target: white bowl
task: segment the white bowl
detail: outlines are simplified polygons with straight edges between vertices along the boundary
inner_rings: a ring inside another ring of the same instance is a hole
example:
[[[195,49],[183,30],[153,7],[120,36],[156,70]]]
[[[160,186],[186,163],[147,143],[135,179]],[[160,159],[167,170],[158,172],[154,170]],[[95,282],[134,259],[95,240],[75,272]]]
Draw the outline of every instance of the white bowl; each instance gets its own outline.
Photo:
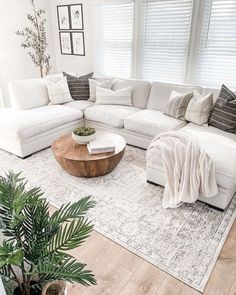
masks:
[[[73,140],[74,140],[78,143],[82,145],[86,145],[87,144],[96,138],[96,131],[94,134],[86,136],[81,136],[75,135],[72,131],[72,136]]]

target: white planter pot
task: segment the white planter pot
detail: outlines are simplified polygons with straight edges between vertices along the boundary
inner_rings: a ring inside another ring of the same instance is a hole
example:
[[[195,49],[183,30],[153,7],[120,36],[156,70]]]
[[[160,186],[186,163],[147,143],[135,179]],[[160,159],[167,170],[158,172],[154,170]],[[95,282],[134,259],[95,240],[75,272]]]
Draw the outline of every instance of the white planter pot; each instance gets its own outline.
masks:
[[[96,138],[96,133],[93,134],[88,136],[81,136],[75,135],[72,131],[72,136],[73,140],[74,140],[78,143],[82,145],[86,145],[87,144]]]

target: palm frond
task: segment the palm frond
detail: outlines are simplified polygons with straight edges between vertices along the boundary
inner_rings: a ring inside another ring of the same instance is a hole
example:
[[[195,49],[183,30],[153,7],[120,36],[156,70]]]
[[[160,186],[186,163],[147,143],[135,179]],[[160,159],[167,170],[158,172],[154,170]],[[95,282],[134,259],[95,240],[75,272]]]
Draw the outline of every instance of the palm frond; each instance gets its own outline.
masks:
[[[66,205],[61,206],[61,208],[53,213],[50,220],[51,223],[60,224],[64,222],[68,222],[71,219],[80,218],[85,216],[88,211],[89,210],[95,206],[95,202],[91,200],[91,196],[87,196],[72,204],[69,203]]]
[[[55,257],[53,255],[48,259],[40,261],[36,268],[37,272],[39,275],[39,285],[43,285],[46,282],[53,280],[65,280],[74,283],[76,282],[86,286],[93,284],[97,284],[93,274],[89,270],[85,270],[86,265],[78,262],[74,259],[67,258],[69,259],[61,260],[58,264],[58,260],[55,261]]]
[[[82,244],[89,235],[93,228],[93,225],[87,220],[80,219],[78,220],[73,220],[70,224],[66,224],[65,226],[60,228],[58,232],[53,236],[49,243],[48,248],[48,252],[50,253],[63,251],[67,251],[75,248]]]

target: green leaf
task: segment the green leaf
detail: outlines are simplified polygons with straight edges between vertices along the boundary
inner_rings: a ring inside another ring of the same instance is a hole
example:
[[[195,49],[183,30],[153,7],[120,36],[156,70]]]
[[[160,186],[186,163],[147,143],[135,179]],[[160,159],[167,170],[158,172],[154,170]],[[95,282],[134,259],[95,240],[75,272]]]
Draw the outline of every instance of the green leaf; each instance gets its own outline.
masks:
[[[8,263],[15,266],[21,266],[22,260],[23,262],[24,255],[24,251],[22,249],[18,249],[20,250],[17,250],[11,253],[10,257],[9,255]]]
[[[85,216],[88,211],[89,210],[95,206],[95,202],[91,200],[91,196],[89,196],[83,198],[76,202],[72,204],[68,203],[67,205],[63,205],[59,210],[55,211],[51,217],[50,222],[57,224],[70,221],[70,219],[80,218]]]
[[[4,239],[2,246],[0,246],[0,267],[2,267],[5,265],[9,265],[20,266],[23,260],[24,254],[23,250],[22,249],[18,249],[15,247],[14,246],[12,242],[6,241]]]
[[[87,220],[80,219],[78,220],[73,220],[70,224],[66,224],[65,226],[60,228],[58,232],[53,236],[49,243],[48,250],[49,253],[64,251],[71,250],[77,247],[82,244],[89,235],[93,228],[93,225]]]
[[[93,284],[97,284],[93,274],[89,270],[85,270],[86,265],[80,263],[73,259],[68,258],[60,261],[56,260],[54,255],[46,259],[41,261],[37,266],[37,273],[39,273],[39,285],[43,285],[46,282],[50,280],[65,280],[71,282],[76,282],[86,286]]]

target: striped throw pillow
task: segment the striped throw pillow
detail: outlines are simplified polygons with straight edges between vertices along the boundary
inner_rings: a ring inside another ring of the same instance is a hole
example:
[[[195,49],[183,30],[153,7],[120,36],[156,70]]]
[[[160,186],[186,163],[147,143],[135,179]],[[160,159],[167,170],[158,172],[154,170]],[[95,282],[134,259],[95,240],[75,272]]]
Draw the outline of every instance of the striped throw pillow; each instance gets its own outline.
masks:
[[[209,124],[217,128],[230,133],[236,134],[236,93],[233,92],[228,88],[224,85],[222,85],[219,95],[213,109],[212,113],[210,117]]]
[[[96,100],[96,86],[98,86],[102,88],[111,89],[112,84],[112,80],[107,80],[100,82],[94,79],[89,79],[89,84],[90,96],[89,101],[95,102]]]
[[[132,88],[130,87],[125,88],[115,91],[103,88],[97,86],[96,89],[96,100],[95,104],[115,105],[119,105],[132,106],[131,96],[132,90]]]
[[[211,92],[207,95],[203,96],[196,91],[194,91],[194,94],[189,103],[186,110],[185,115],[185,120],[196,124],[201,125],[207,124],[213,107],[213,92]]]
[[[172,91],[168,102],[164,110],[164,113],[170,116],[178,119],[185,120],[184,118],[186,110],[187,107],[189,102],[192,97],[194,92],[193,91],[189,93],[185,94],[179,93],[175,91]]]
[[[67,81],[65,77],[64,77],[59,80],[60,81],[55,82],[48,79],[46,79],[46,83],[48,92],[48,95],[50,102],[49,104],[53,104],[53,105],[57,104],[61,104],[72,101],[73,100],[70,94],[70,92],[68,86]]]
[[[67,73],[63,72],[63,75],[67,78],[67,82],[69,87],[70,93],[73,99],[76,100],[88,100],[89,98],[89,78],[92,78],[93,74],[94,73],[87,74],[89,75],[82,76],[78,78]]]

